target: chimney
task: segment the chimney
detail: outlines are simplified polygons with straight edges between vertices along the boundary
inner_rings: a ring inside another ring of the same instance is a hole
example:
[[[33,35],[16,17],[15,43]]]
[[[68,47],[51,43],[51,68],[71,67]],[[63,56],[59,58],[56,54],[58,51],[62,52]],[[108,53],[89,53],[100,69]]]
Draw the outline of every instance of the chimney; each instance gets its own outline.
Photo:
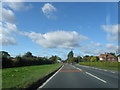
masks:
[[[105,59],[107,62],[107,57],[108,53],[105,52]]]
[[[105,54],[106,56],[106,51]]]

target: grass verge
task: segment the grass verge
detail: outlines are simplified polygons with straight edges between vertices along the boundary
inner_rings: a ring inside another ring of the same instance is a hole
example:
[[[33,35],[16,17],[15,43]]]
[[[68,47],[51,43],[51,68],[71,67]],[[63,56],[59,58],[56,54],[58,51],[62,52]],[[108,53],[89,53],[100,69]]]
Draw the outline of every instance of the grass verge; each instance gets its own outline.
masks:
[[[99,68],[104,69],[118,71],[120,71],[120,63],[118,62],[81,62],[78,64],[83,65],[90,66]]]
[[[46,65],[32,66],[21,67],[11,68],[7,68],[2,70],[2,88],[26,88],[31,87],[29,86],[36,82],[42,78],[46,76],[57,69],[62,65],[60,64],[48,64],[50,65]]]

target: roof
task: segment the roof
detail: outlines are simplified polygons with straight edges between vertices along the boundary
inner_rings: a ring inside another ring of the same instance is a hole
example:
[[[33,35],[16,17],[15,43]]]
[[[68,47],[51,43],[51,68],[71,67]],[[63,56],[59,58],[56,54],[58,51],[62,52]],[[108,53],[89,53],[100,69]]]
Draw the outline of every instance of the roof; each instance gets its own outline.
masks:
[[[101,54],[100,53],[99,58],[105,57],[107,55],[103,54]]]
[[[99,57],[100,58],[106,57],[106,54],[100,54]],[[110,54],[107,54],[107,57],[116,57]]]
[[[106,57],[116,57],[110,54]]]

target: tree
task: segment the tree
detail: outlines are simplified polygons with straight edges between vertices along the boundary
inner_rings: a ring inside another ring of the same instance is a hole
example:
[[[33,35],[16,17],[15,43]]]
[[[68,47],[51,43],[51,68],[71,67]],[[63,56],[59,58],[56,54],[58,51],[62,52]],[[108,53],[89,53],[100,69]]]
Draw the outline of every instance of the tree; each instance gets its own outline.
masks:
[[[119,55],[116,56],[119,57],[120,57],[120,53]]]
[[[82,60],[84,62],[89,62],[91,57],[92,56],[87,55],[83,57]]]
[[[57,62],[57,58],[59,58],[55,55],[56,56],[52,56],[49,58],[52,62],[53,60],[53,63],[56,63]]]
[[[78,63],[82,61],[82,57],[81,56],[77,56],[75,60],[76,63]]]
[[[91,57],[90,61],[93,62],[97,61],[97,58],[93,56],[94,57]]]
[[[74,63],[76,61],[76,57],[71,57],[73,58],[69,58],[69,63]]]
[[[68,54],[68,58],[72,58],[74,56],[73,51],[70,51]]]
[[[33,57],[33,56],[31,52],[26,52],[28,53],[24,53],[26,54],[22,56],[24,57]]]
[[[10,58],[10,54],[7,54],[9,53],[5,51],[1,51],[0,54],[0,59],[1,61],[0,62],[2,62],[2,66],[3,68],[10,67],[13,65],[13,62]]]
[[[61,60],[61,58],[59,57],[57,57],[57,60]]]
[[[97,61],[99,61],[99,57],[97,55],[96,57]]]
[[[16,60],[14,64],[14,66],[23,66],[25,60],[23,60],[21,56],[16,56],[16,58],[15,56]]]
[[[7,53],[9,52],[4,51],[0,51],[0,57],[3,57],[10,58],[10,54]]]
[[[111,53],[113,52],[109,53],[110,54],[114,56],[116,56],[115,53]]]
[[[70,64],[71,60],[69,59],[73,58],[74,54],[73,51],[70,51],[68,54],[68,58],[67,59]]]
[[[13,63],[13,61],[12,60],[7,58],[8,57],[2,57],[2,67],[4,68],[8,67],[12,67]]]

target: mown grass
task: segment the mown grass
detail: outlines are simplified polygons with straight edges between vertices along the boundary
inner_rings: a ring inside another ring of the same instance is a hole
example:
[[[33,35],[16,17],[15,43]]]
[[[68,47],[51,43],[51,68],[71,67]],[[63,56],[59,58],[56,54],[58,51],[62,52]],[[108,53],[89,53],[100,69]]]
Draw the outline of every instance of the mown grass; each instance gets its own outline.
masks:
[[[33,66],[29,66],[21,67],[11,68],[3,69],[2,72],[2,88],[26,88],[33,84],[35,82],[36,82],[50,73],[54,71],[60,67],[62,65],[60,64],[48,64],[50,65],[45,65]]]
[[[112,70],[116,71],[120,71],[120,63],[118,62],[81,62],[78,64],[83,65],[90,66],[99,68],[104,69]]]

